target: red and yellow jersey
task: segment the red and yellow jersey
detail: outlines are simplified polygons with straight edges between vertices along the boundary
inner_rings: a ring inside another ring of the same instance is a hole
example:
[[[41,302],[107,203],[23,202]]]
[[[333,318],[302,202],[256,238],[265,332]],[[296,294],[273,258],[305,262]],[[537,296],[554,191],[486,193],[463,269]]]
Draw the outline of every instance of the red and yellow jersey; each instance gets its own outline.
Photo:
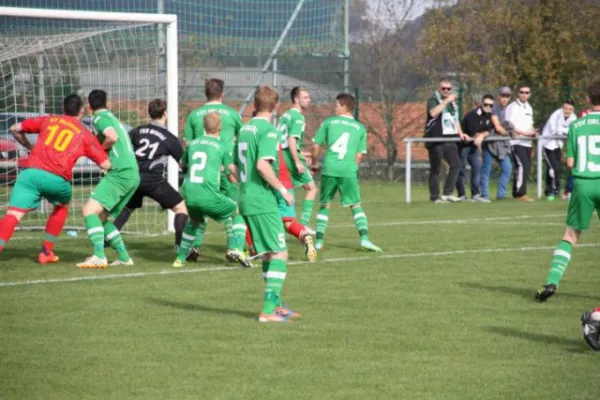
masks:
[[[75,117],[63,115],[51,115],[27,119],[21,122],[21,131],[28,133],[38,133],[39,136],[28,159],[27,167],[41,169],[62,177],[68,181],[72,180],[72,170],[79,157],[86,156],[97,164],[101,164],[107,159],[107,155],[96,137]]]

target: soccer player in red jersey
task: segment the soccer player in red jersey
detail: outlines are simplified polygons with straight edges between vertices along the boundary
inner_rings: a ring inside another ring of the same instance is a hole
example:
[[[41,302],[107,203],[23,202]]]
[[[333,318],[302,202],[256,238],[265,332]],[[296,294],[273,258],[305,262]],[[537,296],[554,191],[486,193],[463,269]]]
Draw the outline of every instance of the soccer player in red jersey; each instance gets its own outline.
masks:
[[[6,215],[0,221],[0,253],[4,249],[20,221],[25,214],[38,208],[43,197],[55,206],[47,222],[43,244],[38,259],[40,264],[56,263],[60,260],[53,252],[54,242],[62,230],[68,215],[68,206],[72,196],[71,180],[73,167],[80,157],[86,156],[99,165],[101,169],[108,170],[111,165],[106,154],[97,139],[81,122],[84,112],[82,99],[77,94],[71,94],[64,99],[63,106],[64,115],[50,115],[27,119],[10,127],[10,131],[18,142],[31,151],[27,164],[28,168],[20,173],[13,188]],[[35,133],[39,135],[35,145],[31,144],[25,135],[27,133]]]

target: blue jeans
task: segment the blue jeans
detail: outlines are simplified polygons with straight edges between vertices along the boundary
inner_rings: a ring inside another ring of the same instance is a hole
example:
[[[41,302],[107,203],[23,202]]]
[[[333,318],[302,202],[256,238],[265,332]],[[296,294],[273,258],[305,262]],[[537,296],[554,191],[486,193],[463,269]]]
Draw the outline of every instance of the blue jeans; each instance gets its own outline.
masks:
[[[480,194],[480,173],[482,165],[481,157],[481,153],[477,147],[473,145],[459,146],[461,165],[457,182],[457,189],[459,196],[466,196],[465,190],[466,172],[467,164],[471,166],[471,175],[470,179],[471,193],[472,197]]]
[[[509,179],[511,174],[512,166],[510,157],[507,153],[503,160],[497,160],[500,170],[500,176],[496,194],[497,199],[503,199],[508,197],[507,190]],[[481,169],[481,181],[480,179],[481,193],[482,197],[489,198],[489,183],[493,162],[495,158],[484,145],[483,150],[483,161]]]

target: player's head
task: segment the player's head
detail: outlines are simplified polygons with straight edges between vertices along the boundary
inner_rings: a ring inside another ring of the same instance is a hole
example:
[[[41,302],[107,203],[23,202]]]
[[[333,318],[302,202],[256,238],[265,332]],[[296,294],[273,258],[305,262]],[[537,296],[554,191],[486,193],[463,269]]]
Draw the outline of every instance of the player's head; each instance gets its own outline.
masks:
[[[148,105],[148,114],[152,120],[161,120],[164,118],[166,121],[167,114],[166,109],[167,111],[167,104],[165,100],[157,98],[150,101]]]
[[[575,109],[575,104],[573,100],[571,99],[567,99],[563,104],[562,108],[564,117],[567,118],[571,116],[574,113]]]
[[[88,96],[88,102],[90,107],[92,111],[94,111],[107,108],[107,104],[108,98],[107,94],[104,90],[96,89],[90,92]]]
[[[219,135],[221,128],[221,117],[219,113],[215,112],[210,113],[206,114],[203,120],[204,129],[207,135]]]
[[[300,87],[294,87],[290,93],[290,97],[293,104],[298,106],[305,111],[311,103],[311,99],[307,89]]]
[[[518,88],[518,97],[521,102],[524,103],[528,101],[531,95],[531,90],[530,86],[525,84],[521,84]]]
[[[483,112],[487,113],[491,113],[493,105],[494,105],[494,99],[493,95],[489,94],[487,94],[483,96],[483,97],[481,105]]]
[[[594,106],[600,106],[600,81],[594,81],[588,88],[588,96],[590,103]]]
[[[453,88],[452,83],[452,79],[451,81],[450,77],[445,76],[440,79],[438,88],[438,92],[439,92],[442,98],[446,98],[451,93]]]
[[[63,102],[63,111],[65,115],[76,117],[82,117],[84,112],[83,105],[83,101],[79,95],[75,94],[71,94],[66,96]]]
[[[345,114],[352,114],[355,108],[356,101],[353,95],[346,93],[341,93],[336,96],[335,114],[339,116]]]
[[[274,112],[277,107],[279,103],[279,96],[276,90],[267,85],[261,85],[257,90],[255,94],[254,101],[254,105],[257,113],[266,112],[270,113]]]
[[[214,78],[210,78],[212,79],[205,80],[205,95],[208,101],[222,101],[224,97],[224,81],[220,79]]]

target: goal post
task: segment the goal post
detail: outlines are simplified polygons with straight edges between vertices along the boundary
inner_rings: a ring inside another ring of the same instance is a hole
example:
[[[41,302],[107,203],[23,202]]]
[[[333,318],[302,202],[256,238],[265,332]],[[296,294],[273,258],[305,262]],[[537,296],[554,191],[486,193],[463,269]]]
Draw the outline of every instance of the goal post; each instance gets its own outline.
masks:
[[[178,66],[178,17],[172,14],[163,14],[85,11],[8,7],[0,7],[0,138],[0,213],[5,211],[12,188],[26,155],[6,131],[10,125],[27,117],[61,112],[63,98],[70,93],[76,92],[84,97],[93,89],[104,89],[108,94],[111,109],[127,128],[148,122],[147,105],[152,98],[164,97],[165,82],[169,131],[178,136],[179,131]],[[83,219],[80,215],[81,208],[100,177],[100,172],[88,159],[79,161],[74,170],[73,197],[66,229],[83,229]],[[134,214],[123,231],[147,235],[160,234],[173,230],[173,212],[162,213],[157,206],[149,202]],[[47,206],[25,218],[22,225],[25,230],[43,228],[50,210]],[[168,181],[174,188],[178,189],[179,175],[177,162],[169,157],[167,172]],[[161,49],[166,49],[166,69],[161,63]]]

